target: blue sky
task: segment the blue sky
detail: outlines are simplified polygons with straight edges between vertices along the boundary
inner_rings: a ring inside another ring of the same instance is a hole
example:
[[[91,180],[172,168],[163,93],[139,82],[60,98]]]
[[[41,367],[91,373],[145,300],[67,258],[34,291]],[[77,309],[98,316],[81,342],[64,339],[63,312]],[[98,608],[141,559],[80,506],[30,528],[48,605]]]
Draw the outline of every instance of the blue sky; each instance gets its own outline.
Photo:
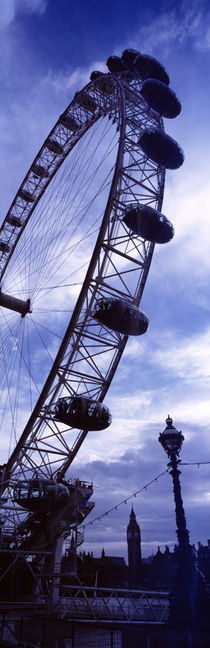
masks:
[[[156,248],[141,307],[150,319],[150,328],[144,338],[130,339],[106,400],[113,414],[112,432],[89,435],[72,467],[72,474],[94,482],[96,507],[93,516],[97,516],[143,486],[165,468],[167,459],[157,441],[159,432],[165,427],[165,419],[170,412],[178,429],[182,429],[185,439],[182,452],[183,461],[210,461],[209,419],[210,367],[209,279],[210,272],[209,237],[209,190],[210,164],[209,160],[210,50],[210,11],[208,2],[142,2],[128,1],[76,3],[65,0],[6,0],[0,0],[1,60],[0,64],[1,96],[0,120],[1,138],[0,170],[1,174],[1,212],[4,216],[31,162],[60,114],[77,91],[87,84],[92,69],[103,69],[109,54],[120,54],[128,46],[155,56],[164,64],[171,78],[171,85],[182,102],[182,114],[175,120],[165,120],[166,131],[178,141],[185,153],[185,164],[177,171],[167,172],[163,208],[163,212],[175,225],[175,237],[170,244]],[[143,554],[147,555],[159,545],[173,545],[176,539],[171,477],[167,474],[132,501],[142,532]],[[198,468],[187,466],[182,469],[183,494],[191,540],[206,542],[210,534],[209,517],[210,495],[209,465]],[[126,555],[125,531],[130,511],[130,503],[87,529],[84,548],[99,553],[103,545],[107,554]]]

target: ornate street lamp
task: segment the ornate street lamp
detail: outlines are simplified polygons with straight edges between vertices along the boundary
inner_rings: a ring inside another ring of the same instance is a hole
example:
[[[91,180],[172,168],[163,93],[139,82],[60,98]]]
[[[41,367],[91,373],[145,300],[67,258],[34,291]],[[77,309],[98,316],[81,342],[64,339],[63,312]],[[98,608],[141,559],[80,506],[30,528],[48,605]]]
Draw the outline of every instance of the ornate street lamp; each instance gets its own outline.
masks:
[[[189,533],[186,525],[186,521],[181,492],[181,488],[179,476],[181,474],[178,466],[180,463],[179,455],[184,439],[182,432],[177,430],[173,425],[173,421],[169,415],[166,421],[166,428],[159,436],[159,441],[170,459],[168,466],[171,468],[170,473],[172,475],[175,506],[177,529],[178,544],[177,555],[177,570],[175,586],[176,590],[176,594],[173,598],[173,604],[171,610],[171,616],[172,620],[189,630],[194,625],[195,601],[194,595],[195,573],[195,568],[194,553],[189,541]]]
[[[189,533],[186,526],[186,521],[181,492],[180,479],[179,481],[180,470],[178,470],[178,465],[181,461],[178,458],[184,439],[182,432],[177,430],[173,425],[173,421],[168,414],[166,421],[167,426],[163,432],[159,436],[159,441],[166,452],[170,460],[169,464],[168,464],[171,469],[170,473],[173,479],[173,484],[175,505],[177,528],[177,534],[179,545],[179,549],[184,552],[189,548],[191,554],[192,550],[189,541]]]
[[[180,451],[184,437],[181,431],[179,433],[177,430],[173,425],[173,421],[169,415],[167,416],[166,423],[167,425],[165,429],[159,436],[159,440],[164,449],[167,453],[169,457],[170,457],[172,453],[176,455],[178,455]]]

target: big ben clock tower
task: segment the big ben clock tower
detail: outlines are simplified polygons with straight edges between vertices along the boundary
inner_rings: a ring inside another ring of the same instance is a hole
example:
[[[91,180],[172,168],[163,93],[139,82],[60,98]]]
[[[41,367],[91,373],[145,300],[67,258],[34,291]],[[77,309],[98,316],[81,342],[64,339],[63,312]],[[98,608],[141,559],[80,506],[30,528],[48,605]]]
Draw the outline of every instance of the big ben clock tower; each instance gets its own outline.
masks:
[[[136,516],[132,507],[130,516],[130,520],[127,529],[127,533],[128,555],[128,565],[130,569],[134,574],[139,575],[141,567],[141,535],[139,526],[136,520]]]

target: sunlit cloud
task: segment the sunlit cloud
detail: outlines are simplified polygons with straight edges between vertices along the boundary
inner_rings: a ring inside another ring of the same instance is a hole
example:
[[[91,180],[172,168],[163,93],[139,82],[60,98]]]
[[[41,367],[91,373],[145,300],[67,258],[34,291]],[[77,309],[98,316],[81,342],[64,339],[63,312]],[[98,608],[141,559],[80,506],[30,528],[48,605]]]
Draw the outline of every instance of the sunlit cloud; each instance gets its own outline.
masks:
[[[175,340],[170,339],[170,345],[167,344],[167,333],[165,340],[163,340],[162,348],[154,349],[150,352],[150,357],[151,361],[163,367],[178,376],[188,379],[189,377],[193,379],[199,377],[210,378],[210,330],[209,328],[202,334],[192,335],[185,339]],[[169,333],[169,338],[171,337]]]
[[[10,26],[18,15],[23,14],[28,14],[37,13],[42,14],[45,10],[47,6],[47,0],[30,0],[30,2],[27,0],[5,0],[0,0],[0,31]]]
[[[70,90],[70,91],[75,92],[85,86],[90,80],[90,75],[93,70],[98,70],[102,72],[106,72],[108,71],[104,61],[100,60],[96,60],[91,63],[91,66],[85,67],[79,67],[75,69],[71,72],[59,73],[52,72],[52,70],[50,70],[48,75],[43,79],[43,85],[53,87],[56,93],[65,93]]]
[[[20,14],[23,13],[30,14],[34,13],[43,14],[47,7],[48,1],[49,0],[30,0],[30,4],[27,0],[14,0],[15,7],[15,11]]]
[[[162,12],[152,20],[150,24],[146,26],[144,25],[140,27],[135,36],[131,46],[138,47],[140,42],[141,51],[149,49],[149,53],[157,52],[160,47],[163,48],[163,55],[166,55],[171,47],[180,48],[188,39],[192,39],[196,47],[205,49],[209,41],[208,18],[208,11],[206,16],[206,2],[195,2],[183,1],[171,10]]]

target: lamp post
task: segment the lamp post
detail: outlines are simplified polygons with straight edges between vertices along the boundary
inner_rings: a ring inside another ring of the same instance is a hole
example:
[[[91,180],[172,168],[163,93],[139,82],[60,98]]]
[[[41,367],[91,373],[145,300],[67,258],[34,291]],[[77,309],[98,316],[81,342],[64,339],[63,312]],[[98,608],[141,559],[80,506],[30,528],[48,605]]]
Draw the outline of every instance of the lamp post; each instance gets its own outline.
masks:
[[[178,458],[184,439],[182,432],[178,432],[176,428],[173,425],[173,421],[169,416],[166,420],[167,427],[165,429],[159,436],[159,441],[166,452],[170,460],[169,464],[168,464],[171,469],[170,474],[172,475],[173,483],[175,506],[177,529],[177,534],[180,552],[185,553],[189,548],[191,552],[189,540],[189,533],[186,526],[186,521],[181,492],[181,488],[179,476],[181,471],[177,469],[180,462]]]
[[[177,555],[177,569],[175,585],[175,595],[172,601],[171,612],[171,620],[190,631],[194,624],[195,599],[194,595],[195,573],[194,557],[193,550],[189,541],[189,532],[186,525],[186,521],[181,492],[181,488],[179,476],[180,472],[178,466],[181,460],[178,458],[184,439],[182,432],[177,430],[173,425],[173,421],[169,415],[166,421],[167,425],[165,429],[159,436],[159,441],[170,459],[168,466],[170,467],[170,474],[172,475],[175,506],[178,544]]]

